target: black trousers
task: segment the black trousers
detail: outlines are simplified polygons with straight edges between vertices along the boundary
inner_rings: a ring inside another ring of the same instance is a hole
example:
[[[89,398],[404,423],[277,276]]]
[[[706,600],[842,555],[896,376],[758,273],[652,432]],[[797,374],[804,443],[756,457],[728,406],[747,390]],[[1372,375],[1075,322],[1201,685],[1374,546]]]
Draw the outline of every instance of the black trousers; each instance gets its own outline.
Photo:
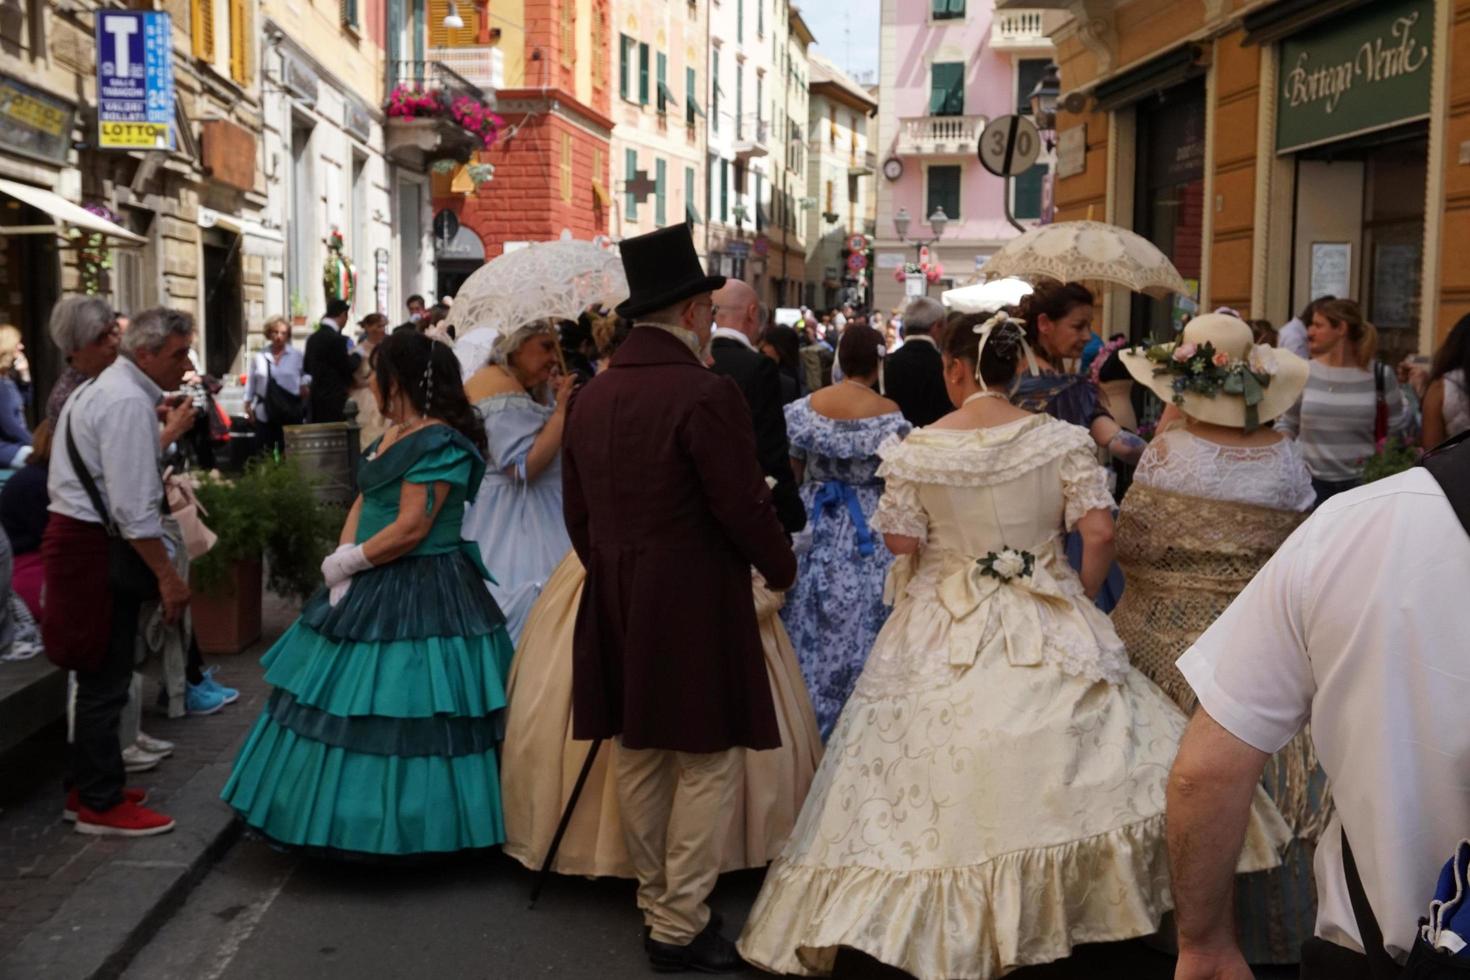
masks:
[[[114,595],[108,647],[98,668],[93,671],[77,671],[74,736],[72,751],[72,785],[79,793],[82,804],[95,810],[106,810],[122,802],[126,777],[118,735],[120,715],[127,702],[135,661],[135,640],[139,623],[140,601]]]

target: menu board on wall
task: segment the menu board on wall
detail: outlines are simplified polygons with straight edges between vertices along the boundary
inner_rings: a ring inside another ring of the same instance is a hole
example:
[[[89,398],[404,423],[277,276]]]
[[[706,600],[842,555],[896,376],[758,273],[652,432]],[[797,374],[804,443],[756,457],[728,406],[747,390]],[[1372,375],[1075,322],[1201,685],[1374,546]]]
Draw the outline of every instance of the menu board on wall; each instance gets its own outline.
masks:
[[[1373,290],[1370,317],[1375,326],[1382,328],[1406,328],[1416,324],[1420,273],[1420,250],[1418,245],[1409,243],[1401,244],[1379,243],[1374,250]]]
[[[1311,244],[1310,296],[1314,298],[1329,296],[1343,298],[1351,296],[1351,257],[1352,247],[1350,243],[1318,243]]]

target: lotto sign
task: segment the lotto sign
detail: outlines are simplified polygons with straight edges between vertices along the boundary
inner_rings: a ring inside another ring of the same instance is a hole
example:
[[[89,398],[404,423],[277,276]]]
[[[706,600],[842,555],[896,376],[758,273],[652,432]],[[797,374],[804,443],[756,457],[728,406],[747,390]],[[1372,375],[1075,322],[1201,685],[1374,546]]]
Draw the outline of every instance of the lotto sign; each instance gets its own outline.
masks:
[[[98,137],[100,149],[149,149],[166,150],[174,148],[175,99],[171,55],[171,22],[168,13],[106,10],[96,14]]]

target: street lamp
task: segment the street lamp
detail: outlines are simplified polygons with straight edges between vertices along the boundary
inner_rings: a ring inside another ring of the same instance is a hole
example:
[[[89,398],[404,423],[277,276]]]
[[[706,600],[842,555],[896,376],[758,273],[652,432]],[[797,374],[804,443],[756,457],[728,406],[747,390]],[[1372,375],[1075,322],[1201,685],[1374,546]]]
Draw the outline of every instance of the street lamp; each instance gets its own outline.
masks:
[[[447,13],[443,20],[443,26],[448,29],[456,30],[461,29],[465,26],[464,22],[458,11],[455,0],[449,0]]]
[[[926,240],[916,240],[912,242],[916,250],[916,260],[921,257],[924,248],[935,243],[941,238],[949,219],[941,206],[937,206],[927,220],[933,234],[933,238]],[[900,242],[909,242],[908,233],[911,227],[912,219],[906,208],[900,208],[894,217],[894,227]]]
[[[1050,132],[1055,130],[1057,106],[1060,90],[1060,80],[1058,67],[1053,63],[1049,63],[1038,82],[1029,95],[1028,100],[1033,121],[1039,130]]]

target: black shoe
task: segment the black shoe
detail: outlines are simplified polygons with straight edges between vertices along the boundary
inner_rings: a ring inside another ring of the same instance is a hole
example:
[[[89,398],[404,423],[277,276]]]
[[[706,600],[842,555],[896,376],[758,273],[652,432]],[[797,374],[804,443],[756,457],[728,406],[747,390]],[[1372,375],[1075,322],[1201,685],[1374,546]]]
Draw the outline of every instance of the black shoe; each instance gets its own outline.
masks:
[[[741,972],[747,967],[736,950],[733,942],[723,937],[716,929],[707,928],[690,943],[682,946],[660,942],[650,938],[646,944],[651,968],[654,972],[667,973],[692,971],[713,974]]]
[[[724,922],[722,915],[716,910],[711,910],[710,918],[706,927],[706,931],[718,932],[722,930]],[[642,929],[643,942],[646,953],[653,955],[653,941],[651,937],[651,927],[646,925]]]

